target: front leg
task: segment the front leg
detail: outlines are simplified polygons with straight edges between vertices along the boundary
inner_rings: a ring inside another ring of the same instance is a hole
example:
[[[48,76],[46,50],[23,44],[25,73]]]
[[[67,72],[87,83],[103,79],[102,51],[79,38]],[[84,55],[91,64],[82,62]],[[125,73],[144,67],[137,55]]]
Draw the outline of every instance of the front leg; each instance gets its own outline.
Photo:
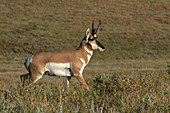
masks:
[[[70,84],[71,76],[70,76],[68,77],[67,78],[67,87],[69,93],[70,91]]]
[[[82,74],[78,74],[74,76],[85,86],[88,91],[89,91],[89,88],[84,79],[83,75]]]

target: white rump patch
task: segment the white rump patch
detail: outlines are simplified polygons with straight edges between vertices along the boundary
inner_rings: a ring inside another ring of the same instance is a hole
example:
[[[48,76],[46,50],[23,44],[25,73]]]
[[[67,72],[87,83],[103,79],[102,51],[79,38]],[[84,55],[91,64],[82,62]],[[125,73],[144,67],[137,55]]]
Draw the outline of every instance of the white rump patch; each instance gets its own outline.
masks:
[[[26,69],[28,70],[29,66],[32,61],[32,59],[34,55],[31,56],[26,59],[24,64]]]
[[[48,71],[50,75],[67,76],[71,76],[73,74],[70,72],[71,68],[71,63],[54,63],[50,62],[52,63],[47,63],[45,66],[45,71]]]

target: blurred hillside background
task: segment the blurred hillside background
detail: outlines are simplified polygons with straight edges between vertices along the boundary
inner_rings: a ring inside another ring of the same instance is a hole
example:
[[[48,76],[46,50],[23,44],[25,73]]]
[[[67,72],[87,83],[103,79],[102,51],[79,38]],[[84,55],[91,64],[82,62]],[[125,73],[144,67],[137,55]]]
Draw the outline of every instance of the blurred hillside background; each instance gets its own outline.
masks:
[[[95,25],[98,26],[98,20],[102,20],[102,26],[103,30],[99,35],[99,40],[106,48],[105,52],[95,52],[91,64],[99,63],[99,65],[104,65],[113,68],[116,61],[121,60],[125,60],[130,62],[143,61],[147,61],[152,62],[153,60],[153,65],[157,65],[161,64],[165,66],[165,64],[169,62],[170,54],[170,31],[169,33],[170,25],[170,3],[165,0],[142,0],[138,1],[134,0],[127,1],[119,0],[112,0],[102,1],[98,0],[94,1],[83,1],[75,0],[69,1],[63,0],[59,1],[47,0],[29,1],[17,0],[19,1],[12,0],[0,1],[0,14],[1,12],[0,21],[0,53],[1,63],[4,64],[6,59],[9,59],[6,61],[18,61],[18,63],[23,63],[26,57],[28,57],[33,54],[44,51],[54,51],[64,49],[76,49],[79,45],[81,41],[85,34],[86,29],[91,27],[92,20],[95,20]]]

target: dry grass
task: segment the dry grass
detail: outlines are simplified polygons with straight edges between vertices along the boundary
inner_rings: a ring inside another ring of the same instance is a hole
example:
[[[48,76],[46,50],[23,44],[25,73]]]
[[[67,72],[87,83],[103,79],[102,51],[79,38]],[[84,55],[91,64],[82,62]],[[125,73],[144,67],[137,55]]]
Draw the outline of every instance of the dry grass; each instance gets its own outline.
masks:
[[[158,72],[146,74],[145,73],[128,75],[121,74],[121,76],[118,74],[114,74],[107,76],[102,74],[95,77],[94,78],[90,77],[86,79],[90,87],[90,91],[88,92],[77,82],[73,81],[69,95],[67,93],[65,90],[66,84],[64,86],[65,82],[62,77],[55,80],[49,77],[45,77],[40,81],[36,84],[27,89],[23,90],[18,81],[12,75],[11,78],[13,79],[5,79],[5,81],[2,81],[0,85],[1,87],[0,91],[1,95],[1,105],[0,103],[1,112],[62,112],[102,112],[162,112],[168,112],[169,106],[169,75],[165,72]]]

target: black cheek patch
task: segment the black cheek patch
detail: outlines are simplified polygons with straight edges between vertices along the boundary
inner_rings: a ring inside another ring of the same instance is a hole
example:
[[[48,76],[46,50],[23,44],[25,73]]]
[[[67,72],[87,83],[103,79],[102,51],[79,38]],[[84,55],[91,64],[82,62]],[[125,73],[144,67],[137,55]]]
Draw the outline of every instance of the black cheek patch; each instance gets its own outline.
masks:
[[[101,43],[96,40],[97,45],[103,49],[105,49],[105,48]]]

